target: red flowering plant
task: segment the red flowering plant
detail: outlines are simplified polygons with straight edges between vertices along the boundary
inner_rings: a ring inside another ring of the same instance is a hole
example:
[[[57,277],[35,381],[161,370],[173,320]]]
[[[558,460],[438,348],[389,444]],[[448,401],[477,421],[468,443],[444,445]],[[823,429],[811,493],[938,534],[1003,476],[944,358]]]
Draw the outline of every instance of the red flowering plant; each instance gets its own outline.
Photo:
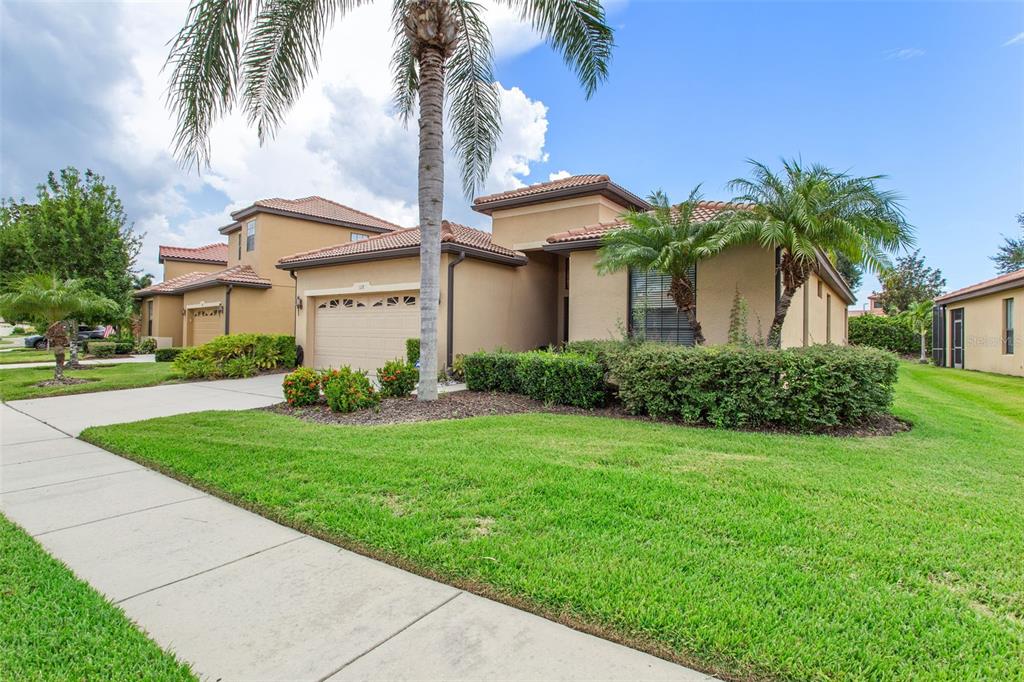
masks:
[[[402,397],[410,395],[416,387],[419,377],[419,371],[415,366],[406,361],[396,359],[385,363],[383,367],[377,369],[377,377],[380,384],[380,393],[385,397]]]
[[[330,408],[337,412],[350,412],[360,409],[370,408],[379,405],[381,397],[364,374],[347,366],[335,370],[331,370],[329,375],[324,374],[324,394]]]
[[[306,406],[316,404],[320,398],[321,376],[317,371],[307,367],[300,367],[285,376],[283,383],[283,388],[285,399],[290,406]]]

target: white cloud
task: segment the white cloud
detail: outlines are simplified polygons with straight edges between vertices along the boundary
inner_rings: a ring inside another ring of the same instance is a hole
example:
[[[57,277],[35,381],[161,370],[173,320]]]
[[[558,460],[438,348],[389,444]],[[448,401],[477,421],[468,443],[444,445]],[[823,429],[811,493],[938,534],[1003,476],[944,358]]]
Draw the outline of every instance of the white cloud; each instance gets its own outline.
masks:
[[[1016,44],[1020,43],[1024,43],[1024,32],[1020,32],[1005,42],[1002,46],[1005,47]]]
[[[162,72],[167,42],[184,21],[188,5],[179,2],[125,3],[104,6],[112,12],[109,68],[96,73],[102,80],[91,90],[80,88],[108,121],[107,130],[93,136],[89,148],[72,128],[65,146],[81,145],[83,161],[62,150],[49,155],[45,162],[55,168],[74,162],[96,168],[117,184],[138,230],[146,233],[139,267],[158,275],[157,244],[199,245],[221,240],[215,228],[227,222],[229,212],[266,196],[296,197],[318,193],[406,226],[416,223],[416,122],[406,128],[392,110],[389,65],[391,49],[390,3],[379,3],[357,8],[341,19],[328,35],[319,71],[285,120],[276,137],[260,147],[255,132],[237,112],[215,126],[211,136],[211,167],[200,175],[180,168],[169,152],[174,123],[164,104],[168,73]],[[502,88],[503,135],[483,191],[492,192],[522,186],[533,164],[546,161],[547,107],[515,86]],[[540,43],[539,37],[506,7],[487,4],[498,61],[532,49]],[[470,210],[461,189],[457,160],[446,154],[446,217],[485,227],[487,220]],[[76,11],[88,16],[96,6],[51,4],[33,7],[33,23],[74,23]],[[89,42],[73,46],[72,61],[87,60],[95,42],[90,33]],[[37,85],[48,92],[63,88],[61,69],[53,69],[45,85]],[[23,158],[4,158],[4,166],[18,170],[28,165]],[[22,127],[40,136],[51,134],[28,121]],[[54,35],[57,45],[75,37],[75,32]],[[63,107],[73,119],[75,107]],[[24,43],[27,58],[32,43]]]
[[[903,61],[921,57],[925,55],[925,50],[918,48],[899,48],[886,51],[885,54],[886,59]]]
[[[572,175],[569,171],[565,170],[561,170],[549,174],[548,181],[553,181],[568,178]]]

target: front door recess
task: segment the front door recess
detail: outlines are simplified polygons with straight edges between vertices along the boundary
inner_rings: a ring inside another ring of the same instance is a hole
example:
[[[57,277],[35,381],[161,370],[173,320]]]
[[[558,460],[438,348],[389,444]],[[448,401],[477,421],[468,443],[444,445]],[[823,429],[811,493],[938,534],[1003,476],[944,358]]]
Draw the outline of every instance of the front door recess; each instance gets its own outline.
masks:
[[[952,366],[956,368],[964,368],[964,350],[963,346],[964,330],[964,308],[958,308],[951,311],[952,337],[951,349],[952,351]]]

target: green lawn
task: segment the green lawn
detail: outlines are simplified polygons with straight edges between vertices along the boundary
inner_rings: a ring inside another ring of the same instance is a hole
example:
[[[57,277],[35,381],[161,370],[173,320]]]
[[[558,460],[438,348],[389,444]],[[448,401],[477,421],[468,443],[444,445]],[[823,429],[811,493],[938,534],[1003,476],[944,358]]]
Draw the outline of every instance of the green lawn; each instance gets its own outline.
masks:
[[[48,350],[38,350],[27,348],[17,348],[17,349],[0,353],[0,364],[8,364],[30,362],[54,362],[54,357],[53,352]]]
[[[201,413],[89,430],[86,439],[169,471],[275,518],[351,547],[571,622],[583,623],[626,641],[724,675],[765,679],[1023,679],[1024,666],[1024,380],[905,364],[902,368],[895,412],[915,423],[912,432],[870,439],[770,435],[700,429],[591,417],[540,414],[378,427],[319,426],[263,411]]]
[[[0,369],[0,400],[11,400],[149,386],[178,380],[171,363],[121,363],[97,366],[84,370],[72,370],[65,372],[68,377],[88,379],[88,383],[51,387],[38,387],[34,384],[53,378],[53,367],[6,369]]]
[[[0,673],[1,680],[196,680],[189,668],[161,649],[134,626],[123,613],[85,583],[77,579],[63,564],[52,558],[30,537],[0,514]]]

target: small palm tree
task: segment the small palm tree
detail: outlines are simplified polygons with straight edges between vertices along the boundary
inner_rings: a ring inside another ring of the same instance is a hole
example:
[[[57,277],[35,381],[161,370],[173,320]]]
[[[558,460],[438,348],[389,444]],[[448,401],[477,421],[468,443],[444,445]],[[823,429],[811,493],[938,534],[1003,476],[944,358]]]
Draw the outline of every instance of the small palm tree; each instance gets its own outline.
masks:
[[[728,184],[737,194],[733,203],[749,205],[724,213],[721,219],[727,223],[731,242],[755,242],[766,248],[781,250],[778,269],[782,279],[782,292],[778,299],[767,343],[773,347],[780,347],[782,327],[794,295],[808,280],[818,261],[823,255],[835,259],[839,254],[875,273],[888,265],[888,253],[913,244],[912,229],[904,217],[898,194],[878,189],[877,184],[885,176],[853,177],[816,164],[805,167],[797,160],[783,160],[783,172],[779,175],[760,162],[750,160],[752,177],[735,179]]]
[[[407,121],[418,104],[419,140],[418,202],[421,233],[421,363],[418,399],[437,399],[437,302],[440,298],[440,244],[444,186],[443,121],[446,104],[455,151],[461,162],[464,191],[470,196],[486,178],[500,132],[499,95],[494,79],[491,35],[483,17],[483,7],[472,0],[393,0],[394,54],[392,60],[396,105]],[[209,161],[209,132],[214,122],[238,100],[262,141],[272,136],[318,66],[323,41],[332,22],[366,0],[193,0],[185,26],[173,42],[168,62],[173,67],[168,102],[178,116],[174,145],[177,156],[198,166]],[[600,0],[502,0],[558,50],[590,96],[606,75],[613,40]]]
[[[608,273],[630,268],[657,272],[670,278],[669,294],[679,311],[686,315],[693,333],[695,344],[702,345],[705,340],[696,311],[696,294],[694,282],[689,278],[689,271],[695,264],[720,252],[725,244],[725,232],[720,224],[714,221],[696,221],[694,213],[702,198],[699,186],[690,193],[687,200],[677,206],[672,206],[664,193],[659,190],[650,195],[649,202],[653,208],[648,212],[631,211],[624,216],[627,227],[610,231],[603,237],[597,264],[598,272]]]
[[[933,302],[925,300],[911,304],[906,311],[899,314],[906,318],[920,338],[920,363],[924,364],[928,363],[926,349],[926,337],[932,321],[933,309]]]
[[[45,334],[49,347],[54,351],[55,361],[54,380],[64,381],[64,352],[69,340],[68,331],[69,321],[73,319],[114,319],[122,312],[117,303],[86,289],[82,281],[74,279],[62,280],[54,275],[42,274],[26,275],[14,285],[11,291],[0,296],[0,316],[38,321],[45,330]],[[71,332],[77,334],[77,328]]]

